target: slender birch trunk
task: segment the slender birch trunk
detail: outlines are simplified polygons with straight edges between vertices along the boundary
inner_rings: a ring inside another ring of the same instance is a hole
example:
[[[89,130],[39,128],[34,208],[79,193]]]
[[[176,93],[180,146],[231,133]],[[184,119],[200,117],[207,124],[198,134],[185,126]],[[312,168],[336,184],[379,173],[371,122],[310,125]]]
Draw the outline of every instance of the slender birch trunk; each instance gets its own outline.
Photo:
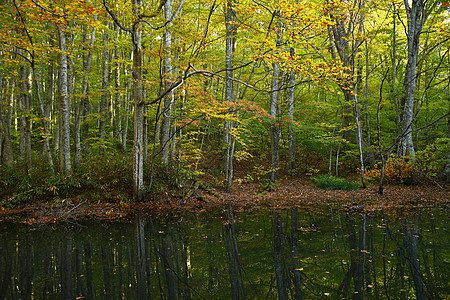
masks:
[[[20,118],[20,136],[19,157],[24,159],[27,172],[30,173],[32,169],[31,150],[31,116],[32,112],[31,93],[31,75],[30,68],[21,65],[20,72],[20,87],[21,91],[19,101],[19,106],[21,115]]]
[[[295,87],[295,74],[292,70],[289,77],[288,98],[288,116],[290,120],[288,126],[288,135],[289,157],[289,173],[292,174],[295,172],[295,157],[296,153],[295,144],[295,137],[293,129],[292,121],[294,116],[294,109]],[[293,56],[295,50],[291,47],[291,55]]]
[[[12,145],[10,127],[11,129],[11,122],[12,104],[14,94],[12,91],[7,101],[3,102],[3,98],[0,102],[0,126],[3,128],[2,145],[0,156],[1,163],[7,165],[8,167],[12,167],[14,163],[14,159]],[[11,78],[8,85],[7,84],[7,89],[11,88],[11,92],[15,87],[15,81]]]
[[[103,33],[103,55],[102,78],[102,92],[100,106],[100,112],[99,133],[99,137],[102,144],[102,151],[104,154],[106,150],[104,143],[106,132],[106,124],[108,116],[108,105],[109,93],[108,89],[109,83],[109,69],[110,53],[108,48],[109,36],[107,29]]]
[[[115,136],[116,140],[121,144],[122,136],[122,128],[121,115],[120,110],[122,109],[120,101],[120,97],[121,93],[120,90],[120,70],[121,65],[119,62],[119,52],[116,44],[114,47],[114,85],[115,89],[114,93],[113,112],[113,124]],[[120,36],[120,31],[117,25],[118,24],[114,24],[114,29],[117,33],[116,40],[119,40]]]
[[[90,41],[88,47],[88,52],[84,62],[84,71],[82,87],[81,98],[79,106],[76,110],[75,116],[74,135],[75,152],[74,161],[74,165],[76,168],[80,166],[81,151],[82,151],[80,138],[81,134],[81,129],[82,121],[85,120],[86,113],[86,102],[88,102],[88,96],[89,76],[91,68],[92,60],[92,51],[95,41],[95,26],[91,33]]]
[[[61,52],[59,55],[60,66],[59,67],[59,118],[60,122],[59,126],[60,132],[60,147],[59,151],[60,165],[60,171],[66,175],[71,173],[70,139],[70,112],[68,92],[68,85],[67,80],[68,70],[66,42],[66,37],[62,27],[57,26],[59,49]]]
[[[160,147],[161,149],[161,162],[164,166],[168,164],[169,152],[170,132],[170,128],[171,122],[170,122],[172,107],[173,98],[174,96],[173,91],[170,91],[164,99],[164,104],[162,116],[161,135]],[[165,54],[164,55],[164,89],[169,88],[171,84],[173,79],[172,68],[172,58],[171,60],[172,51],[171,50],[172,44],[171,21],[165,26],[164,41],[164,45],[163,45]],[[172,16],[173,0],[167,0],[164,6],[164,15],[166,20],[169,22]]]
[[[235,41],[236,27],[233,23],[235,13],[230,2],[227,2],[227,8],[225,17],[226,27],[226,44],[225,63],[226,67],[225,84],[225,103],[230,106],[234,101],[233,73],[232,69],[233,65],[232,59],[233,60],[235,49]],[[233,165],[234,139],[231,133],[233,126],[233,121],[226,119],[224,124],[223,145],[224,152],[223,155],[223,166],[225,174],[226,184],[226,191],[229,192],[231,187],[232,179]],[[231,115],[233,108],[229,108],[228,114]]]
[[[35,66],[34,59],[32,61],[32,76],[35,88],[36,88],[36,96],[40,113],[41,113],[41,121],[44,135],[43,140],[43,154],[47,159],[47,161],[52,173],[54,172],[54,167],[53,160],[49,143],[50,138],[50,134],[49,127],[50,123],[45,120],[45,110],[41,95],[41,92],[38,80],[37,79],[37,74]]]
[[[141,34],[141,30],[139,26],[139,19],[141,8],[141,0],[132,0],[132,6],[133,14],[136,19],[132,34],[133,50],[133,85],[134,119],[134,132],[133,155],[133,190],[134,200],[138,201],[142,200],[144,196],[143,163],[144,159],[143,154],[143,130],[144,108],[144,101],[142,91],[142,55]]]
[[[446,180],[445,184],[449,184],[450,182],[450,97],[450,93],[448,90],[447,93],[447,97],[449,100],[449,115],[447,123],[447,137],[449,140],[447,148],[448,150],[447,158],[447,162],[445,168],[443,172],[444,178]],[[450,86],[450,81],[449,84],[448,89]]]

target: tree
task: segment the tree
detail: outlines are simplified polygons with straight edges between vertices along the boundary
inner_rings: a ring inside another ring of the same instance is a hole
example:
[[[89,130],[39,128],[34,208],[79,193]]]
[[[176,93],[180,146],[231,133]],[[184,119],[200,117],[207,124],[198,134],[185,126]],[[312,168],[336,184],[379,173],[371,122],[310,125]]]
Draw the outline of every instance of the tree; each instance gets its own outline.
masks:
[[[71,173],[72,169],[71,164],[70,141],[70,113],[68,87],[68,71],[67,52],[65,28],[64,24],[56,24],[57,29],[58,43],[60,52],[59,57],[59,80],[58,84],[59,98],[59,119],[58,117],[60,136],[59,147],[60,171],[66,175]]]
[[[164,90],[170,87],[172,83],[173,78],[172,65],[172,49],[171,51],[172,43],[171,22],[172,16],[172,12],[173,4],[174,0],[166,0],[164,7],[164,16],[168,23],[165,27],[164,38],[164,45],[163,43],[164,51]],[[167,165],[169,156],[170,126],[171,124],[172,104],[174,95],[171,90],[164,98],[164,102],[162,116],[163,116],[161,128],[161,139],[160,143],[161,147],[161,160],[162,164]]]
[[[414,112],[414,103],[416,88],[416,84],[417,80],[416,71],[418,59],[420,42],[420,37],[424,23],[430,13],[425,10],[425,5],[426,1],[420,0],[414,0],[410,2],[405,0],[404,3],[407,15],[407,30],[406,34],[407,38],[407,52],[408,56],[404,80],[404,105],[402,121],[402,131],[405,135],[400,142],[401,156],[410,155],[412,158],[415,154],[412,131]]]
[[[226,41],[225,54],[225,65],[226,69],[225,74],[225,102],[226,106],[231,106],[228,110],[228,115],[232,115],[234,109],[232,103],[235,103],[233,77],[233,65],[234,53],[236,49],[236,32],[237,28],[234,23],[236,18],[231,1],[227,0],[225,12]],[[231,120],[225,119],[224,125],[223,142],[223,168],[225,173],[226,185],[226,192],[230,191],[233,175],[233,160],[235,139],[232,133],[233,125],[233,121]]]

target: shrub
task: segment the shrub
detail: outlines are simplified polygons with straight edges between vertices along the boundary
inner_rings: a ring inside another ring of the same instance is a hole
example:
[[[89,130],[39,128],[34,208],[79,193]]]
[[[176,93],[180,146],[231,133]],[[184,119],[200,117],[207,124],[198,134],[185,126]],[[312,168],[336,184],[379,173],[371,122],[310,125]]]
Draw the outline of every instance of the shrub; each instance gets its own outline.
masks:
[[[358,189],[359,186],[358,183],[346,180],[346,179],[341,178],[337,178],[331,175],[320,175],[312,179],[314,183],[317,187],[324,189],[331,190],[344,190],[349,191]]]
[[[387,160],[384,173],[384,181],[392,183],[393,182],[399,182],[401,183],[410,182],[413,176],[413,174],[417,169],[412,160],[403,160],[400,158],[394,158],[392,157]],[[365,176],[376,180],[380,180],[381,176],[381,170],[382,166],[380,162],[371,169],[365,169]]]

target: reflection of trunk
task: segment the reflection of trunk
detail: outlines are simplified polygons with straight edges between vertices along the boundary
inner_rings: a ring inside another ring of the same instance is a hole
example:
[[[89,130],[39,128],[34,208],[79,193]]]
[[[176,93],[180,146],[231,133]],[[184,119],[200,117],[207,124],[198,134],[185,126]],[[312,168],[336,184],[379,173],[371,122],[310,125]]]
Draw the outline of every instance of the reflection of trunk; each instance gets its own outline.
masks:
[[[72,238],[68,237],[64,239],[64,240],[61,246],[61,254],[60,258],[61,264],[61,299],[72,299],[74,298],[72,282]]]
[[[108,245],[102,245],[101,248],[101,258],[103,273],[104,287],[105,287],[104,291],[107,299],[112,299],[113,297],[113,293],[114,289],[111,282],[111,277],[113,273],[113,272],[110,261],[108,255],[108,251],[107,247],[111,247]]]
[[[0,248],[0,253],[3,255],[0,259],[0,299],[5,299],[11,280],[13,272],[13,252],[14,246],[12,242],[2,243],[2,245]]]
[[[83,281],[84,276],[83,275],[83,269],[82,271],[83,265],[83,253],[81,244],[78,240],[75,245],[75,260],[76,280],[76,297],[84,297],[86,294],[86,290]]]
[[[124,290],[125,290],[124,271],[124,267],[123,254],[125,251],[125,247],[119,247],[117,253],[117,266],[118,272],[117,270],[118,284],[118,298],[121,299],[125,299],[125,295]]]
[[[412,226],[404,225],[404,247],[406,258],[409,263],[411,273],[414,284],[414,288],[416,292],[416,296],[418,300],[427,299],[427,295],[425,291],[424,284],[424,278],[421,272],[420,267],[420,262],[418,254],[418,234],[417,225]],[[416,217],[416,223],[417,221],[417,215]]]
[[[42,293],[44,296],[53,294],[54,290],[54,286],[55,284],[53,279],[55,278],[54,273],[55,268],[53,259],[54,255],[53,241],[50,241],[53,243],[47,245],[44,249],[43,257],[44,275],[46,279],[43,285],[43,293]],[[0,295],[0,299],[4,299],[1,297]]]
[[[144,229],[145,225],[145,221],[139,216],[136,221],[135,241],[136,245],[136,269],[137,291],[137,295],[138,299],[147,299],[146,278],[146,266],[145,243],[145,231]],[[150,297],[150,295],[147,296]]]
[[[284,245],[285,243],[283,233],[283,226],[282,222],[281,213],[274,211],[273,214],[273,224],[274,243],[274,255],[275,273],[277,282],[278,298],[280,300],[288,299],[286,288],[285,274]]]
[[[293,299],[303,299],[302,284],[300,268],[301,267],[299,258],[298,257],[298,239],[297,235],[298,221],[298,210],[295,208],[291,210],[291,245],[293,261],[294,286],[295,288]]]
[[[375,265],[376,267],[375,254],[376,254],[375,249],[375,243],[374,224],[373,220],[375,219],[371,218],[370,231],[370,252],[369,250],[370,255],[369,262],[371,266],[370,268],[373,275],[373,280],[374,292],[376,299],[379,299],[380,292],[378,283],[376,270]],[[370,280],[369,276],[367,280]]]
[[[131,248],[131,247],[128,243],[127,248],[127,264],[129,267],[127,268],[128,272],[127,273],[129,279],[128,286],[130,287],[128,290],[127,288],[127,293],[128,299],[132,298],[136,298],[136,296],[133,292],[130,288],[134,289],[136,288],[136,277],[137,277],[133,272],[135,269],[135,261],[138,259],[132,259],[135,258],[135,254]]]
[[[349,295],[349,288],[353,277],[354,286],[353,299],[364,299],[364,265],[363,254],[365,250],[361,247],[366,245],[364,240],[365,236],[364,232],[365,230],[365,224],[363,221],[363,225],[360,229],[359,237],[360,239],[358,246],[358,238],[356,230],[355,221],[350,215],[347,221],[347,229],[349,233],[348,239],[350,250],[350,261],[351,265],[345,276],[343,281],[339,287],[338,291],[338,295],[341,295],[345,297]]]
[[[92,255],[92,251],[90,242],[86,242],[84,246],[85,263],[86,273],[86,279],[87,299],[94,299],[95,296],[94,291],[93,285],[94,281],[93,276]]]
[[[20,292],[21,299],[32,299],[32,284],[34,276],[34,270],[33,251],[32,244],[30,240],[25,240],[23,244],[19,244],[19,246],[20,268],[21,272],[20,277]]]
[[[237,244],[235,228],[235,221],[233,215],[231,207],[228,211],[228,223],[226,227],[226,232],[225,234],[228,247],[229,271],[230,276],[231,290],[232,299],[234,300],[236,299],[245,298],[245,289],[243,283],[240,279],[239,268],[239,254]]]
[[[176,252],[175,246],[173,242],[172,243],[171,238],[168,234],[167,236],[163,238],[161,249],[161,253],[165,277],[168,291],[167,295],[169,300],[178,299],[178,293],[177,282],[176,278],[174,257]]]
[[[181,244],[182,252],[182,258],[183,278],[185,283],[189,282],[191,277],[190,270],[190,261],[189,240],[189,234],[187,233],[182,235],[182,246]],[[187,299],[187,300],[191,299],[191,294],[190,289],[187,285],[183,285],[181,288],[181,295],[183,299]]]

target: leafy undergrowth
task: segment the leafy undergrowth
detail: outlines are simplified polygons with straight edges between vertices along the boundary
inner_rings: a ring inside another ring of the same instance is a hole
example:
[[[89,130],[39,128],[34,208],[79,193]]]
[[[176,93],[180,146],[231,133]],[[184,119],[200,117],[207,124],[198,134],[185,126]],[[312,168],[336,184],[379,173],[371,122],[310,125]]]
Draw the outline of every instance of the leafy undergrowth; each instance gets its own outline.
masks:
[[[340,190],[349,191],[356,190],[358,187],[358,183],[344,179],[345,178],[336,178],[335,176],[323,174],[313,178],[313,181],[316,186],[323,189],[330,190]]]

